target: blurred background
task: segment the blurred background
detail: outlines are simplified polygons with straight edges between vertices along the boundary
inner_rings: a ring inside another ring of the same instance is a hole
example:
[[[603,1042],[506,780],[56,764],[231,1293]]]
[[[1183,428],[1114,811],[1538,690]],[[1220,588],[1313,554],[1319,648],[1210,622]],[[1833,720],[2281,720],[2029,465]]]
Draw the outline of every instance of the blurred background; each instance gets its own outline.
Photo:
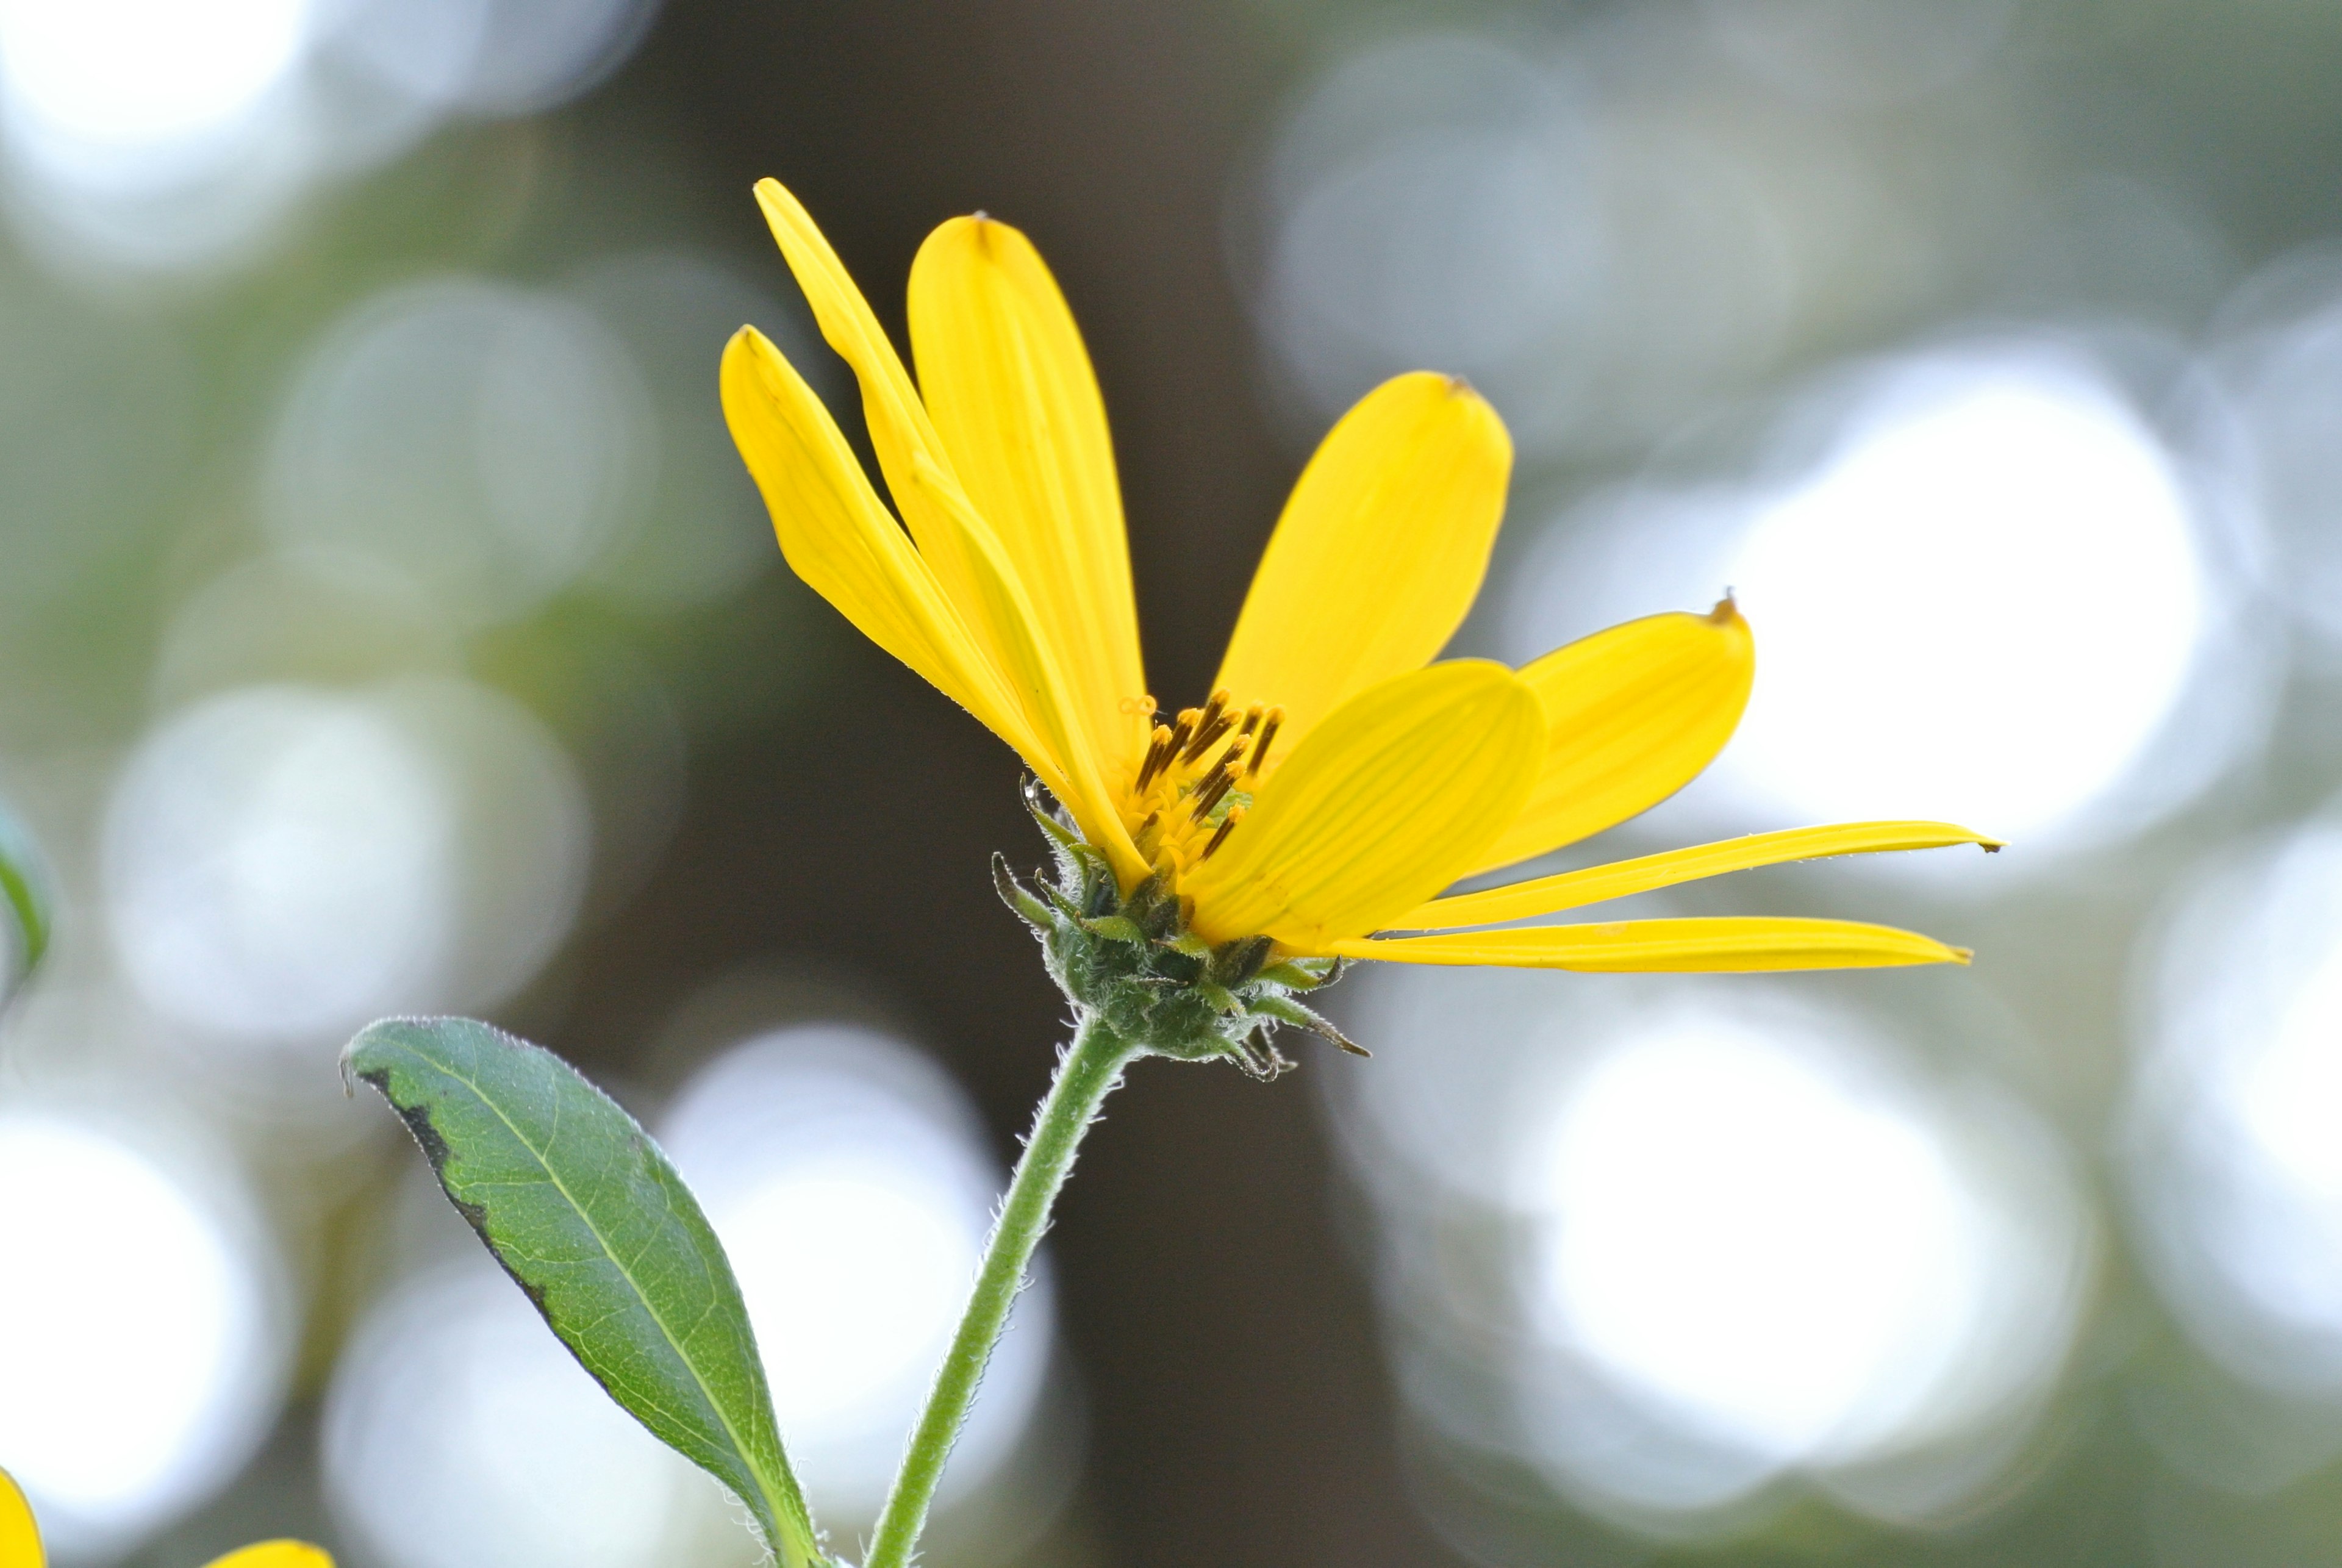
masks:
[[[0,1459],[34,1493],[63,1563],[180,1566],[259,1534],[311,1534],[361,1568],[748,1563],[736,1512],[603,1402],[441,1202],[393,1117],[343,1093],[334,1058],[352,1027],[385,1012],[479,1012],[562,1050],[644,1117],[699,1188],[740,1265],[792,1449],[842,1547],[866,1528],[1059,1034],[1062,1005],[986,878],[990,850],[1037,861],[1011,756],[790,579],[720,424],[714,367],[726,335],[753,320],[840,393],[747,195],[769,173],[801,194],[896,330],[908,260],[935,222],[981,206],[1034,235],[1083,319],[1115,422],[1156,691],[1198,697],[1286,487],[1323,427],[1379,377],[1420,365],[1468,375],[1506,415],[1522,457],[1499,559],[1457,649],[1520,662],[1617,619],[1739,594],[1764,655],[1749,720],[1710,776],[1563,863],[1848,815],[1947,816],[2011,838],[2008,851],[1767,871],[1646,901],[1657,912],[1833,914],[1908,924],[1980,950],[1975,970],[1759,980],[1378,971],[1338,994],[1370,1064],[1318,1054],[1272,1089],[1223,1068],[1145,1064],[1095,1138],[955,1468],[931,1556],[966,1565],[2086,1563],[2255,1568],[2342,1561],[2342,8],[2282,0],[1660,0],[1435,4],[612,0],[0,0],[0,792],[46,844],[64,896],[55,959],[0,1030]]]

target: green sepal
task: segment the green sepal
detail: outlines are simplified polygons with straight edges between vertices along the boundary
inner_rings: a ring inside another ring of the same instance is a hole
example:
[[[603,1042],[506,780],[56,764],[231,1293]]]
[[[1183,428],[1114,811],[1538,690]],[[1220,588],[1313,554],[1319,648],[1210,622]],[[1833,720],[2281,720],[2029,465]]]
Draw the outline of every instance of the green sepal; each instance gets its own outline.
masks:
[[[750,1319],[727,1257],[692,1193],[657,1146],[624,1110],[553,1054],[474,1020],[390,1019],[364,1029],[344,1053],[344,1073],[375,1086],[407,1124],[449,1198],[585,1369],[653,1434],[708,1472],[743,1501],[785,1568],[815,1568],[824,1563],[813,1523],[783,1448]]]
[[[1058,868],[1061,882],[1091,884],[1102,874],[1111,877],[1110,865],[1106,857],[1081,839],[1078,834],[1057,820],[1046,805],[1045,794],[1037,781],[1028,775],[1024,782],[1024,795],[1027,811],[1050,840]]]
[[[1224,1014],[1234,1015],[1246,1012],[1246,1004],[1234,992],[1206,978],[1199,978],[1191,983],[1196,992],[1216,1011]]]
[[[1125,915],[1108,914],[1086,919],[1084,923],[1086,929],[1097,935],[1144,947],[1148,942],[1147,936],[1136,922]]]
[[[1051,922],[1051,911],[1046,904],[1025,890],[1015,879],[1005,855],[996,852],[991,860],[996,891],[1007,906],[1037,932],[1048,931]]]
[[[1274,950],[1273,941],[1264,935],[1226,944],[1213,951],[1209,974],[1216,981],[1227,986],[1240,986],[1257,976],[1266,964]]]
[[[1056,849],[1070,856],[1087,846],[1077,834],[1059,821],[1047,804],[1043,788],[1036,778],[1026,775],[1023,782],[1023,795],[1027,811]]]
[[[1347,1053],[1363,1057],[1371,1057],[1372,1053],[1350,1039],[1320,1014],[1287,997],[1271,995],[1256,999],[1252,1004],[1253,1013],[1315,1033]]]
[[[1309,1029],[1349,1051],[1366,1054],[1316,1013],[1290,1001],[1288,994],[1327,984],[1342,969],[1341,960],[1277,954],[1273,940],[1260,934],[1215,944],[1191,928],[1188,903],[1176,894],[1167,870],[1157,871],[1125,894],[1102,854],[1083,842],[1063,820],[1043,809],[1041,794],[1028,784],[1027,803],[1052,845],[1056,874],[1021,885],[996,856],[993,874],[1002,897],[1040,935],[1050,974],[1076,1008],[1146,1054],[1186,1060],[1228,1060],[1257,1078],[1269,1079],[1293,1065],[1271,1044],[1272,1030],[1283,1024]]]
[[[1063,919],[1086,928],[1089,917],[1076,898],[1069,896],[1056,886],[1043,880],[1039,884],[1042,895]]]

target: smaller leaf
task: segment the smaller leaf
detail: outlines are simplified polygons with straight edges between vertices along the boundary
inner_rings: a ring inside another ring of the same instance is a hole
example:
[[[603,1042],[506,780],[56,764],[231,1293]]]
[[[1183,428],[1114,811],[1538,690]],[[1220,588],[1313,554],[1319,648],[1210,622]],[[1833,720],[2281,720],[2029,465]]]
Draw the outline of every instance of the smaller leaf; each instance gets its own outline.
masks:
[[[750,1322],[733,1270],[695,1198],[659,1149],[626,1113],[553,1054],[480,1023],[461,1019],[398,1019],[370,1024],[346,1048],[344,1070],[376,1087],[405,1121],[452,1201],[588,1373],[655,1435],[713,1474],[746,1503],[786,1568],[822,1563],[808,1511],[786,1460]]]
[[[0,808],[0,1006],[4,1004],[42,959],[51,935],[50,899],[46,872],[29,836],[5,808]]]

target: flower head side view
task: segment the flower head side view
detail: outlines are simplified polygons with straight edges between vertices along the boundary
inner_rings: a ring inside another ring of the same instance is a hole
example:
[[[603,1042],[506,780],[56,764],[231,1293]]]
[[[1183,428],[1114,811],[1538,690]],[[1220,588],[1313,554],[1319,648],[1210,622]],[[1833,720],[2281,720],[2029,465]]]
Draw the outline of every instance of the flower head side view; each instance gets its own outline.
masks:
[[[1874,924],[1804,918],[1656,919],[1485,929],[1740,869],[1807,858],[1994,842],[1947,823],[1872,822],[1769,833],[1445,898],[1451,884],[1570,845],[1661,802],[1702,771],[1734,732],[1754,679],[1753,639],[1736,606],[1649,616],[1571,644],[1517,672],[1481,659],[1435,662],[1478,593],[1503,511],[1512,449],[1496,411],[1460,381],[1416,372],[1373,390],[1336,425],[1301,474],[1259,565],[1209,697],[1164,717],[1144,675],[1120,496],[1103,404],[1083,343],[1049,271],[1021,232],[982,215],[947,221],[926,240],[910,271],[908,319],[917,384],[803,206],[769,179],[756,195],[827,340],[857,375],[871,441],[897,512],[885,505],[826,407],[767,338],[745,327],[726,351],[721,385],[726,415],[793,568],[863,632],[970,712],[1020,754],[1125,902],[1155,917],[1155,940],[1271,961],[1357,959],[1607,971],[1754,971],[1966,962],[1966,952]],[[1126,911],[1080,908],[1092,923]]]
[[[771,179],[756,195],[826,341],[852,368],[891,511],[821,400],[766,337],[743,327],[723,355],[722,404],[791,567],[862,632],[976,716],[1024,759],[1035,817],[1055,845],[1055,875],[1028,889],[994,858],[1000,894],[1041,935],[1049,969],[1075,1006],[1075,1030],[1011,1180],[967,1305],[870,1541],[867,1568],[906,1568],[955,1439],[1085,1132],[1127,1065],[1142,1055],[1229,1060],[1264,1078],[1288,1065],[1269,1043],[1277,1025],[1307,1027],[1357,1050],[1299,1000],[1356,959],[1604,971],[1761,971],[1967,963],[1967,952],[1880,924],[1813,918],[1687,918],[1523,925],[1513,924],[1740,869],[1817,857],[1996,842],[1943,822],[1873,822],[1775,832],[1458,894],[1451,886],[1576,844],[1667,798],[1708,765],[1736,727],[1755,674],[1751,632],[1729,597],[1706,613],[1659,614],[1582,639],[1518,671],[1482,659],[1437,660],[1478,594],[1505,505],[1512,445],[1498,414],[1460,380],[1416,372],[1376,387],[1336,424],[1303,472],[1274,531],[1207,697],[1166,716],[1145,676],[1118,480],[1101,394],[1079,333],[1049,270],[1020,231],[980,215],[945,222],[919,250],[909,276],[908,325],[916,381],[804,207]]]
[[[0,1568],[45,1568],[45,1553],[34,1513],[20,1489],[5,1471],[0,1471]],[[206,1568],[333,1568],[332,1557],[318,1547],[297,1541],[279,1540],[255,1543],[214,1560]]]

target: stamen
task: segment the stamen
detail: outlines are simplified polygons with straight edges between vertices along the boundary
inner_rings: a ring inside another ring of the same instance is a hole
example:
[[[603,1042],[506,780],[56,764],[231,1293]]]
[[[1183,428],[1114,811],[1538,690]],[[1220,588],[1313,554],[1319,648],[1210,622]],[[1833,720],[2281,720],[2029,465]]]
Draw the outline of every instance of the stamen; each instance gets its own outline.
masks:
[[[1135,790],[1144,791],[1158,773],[1168,764],[1172,754],[1173,733],[1169,727],[1158,724],[1155,727],[1149,750],[1136,778]]]
[[[1232,784],[1236,776],[1236,764],[1244,749],[1244,742],[1239,738],[1191,786],[1191,796],[1200,801],[1208,796],[1210,802],[1200,806],[1194,814],[1194,820],[1200,824],[1210,810],[1210,803],[1216,803],[1226,787]]]
[[[1181,761],[1193,764],[1206,748],[1234,724],[1234,716],[1226,711],[1230,694],[1223,687],[1212,694],[1199,717],[1196,733],[1182,750]]]
[[[1235,714],[1224,711],[1212,719],[1188,744],[1180,756],[1183,762],[1193,763],[1215,742],[1234,725]]]
[[[1232,831],[1246,814],[1246,808],[1240,804],[1231,807],[1198,857],[1199,862],[1209,859],[1227,838]]]
[[[1268,708],[1264,715],[1259,741],[1253,747],[1245,770],[1247,777],[1256,774],[1267,754],[1285,715],[1280,706]]]
[[[1172,727],[1172,736],[1170,744],[1170,754],[1175,757],[1183,750],[1188,739],[1194,734],[1202,710],[1191,708],[1180,711]]]
[[[1198,794],[1191,815],[1192,820],[1199,824],[1207,819],[1211,812],[1236,784],[1236,774],[1226,766],[1225,758],[1222,764],[1210,775],[1209,782]]]
[[[1262,720],[1265,710],[1262,704],[1255,704],[1248,708],[1239,732],[1240,736],[1248,737],[1256,730]]]
[[[1149,836],[1161,825],[1162,811],[1158,808],[1147,815],[1133,836],[1134,842],[1143,854],[1151,858],[1154,847],[1149,842]]]

